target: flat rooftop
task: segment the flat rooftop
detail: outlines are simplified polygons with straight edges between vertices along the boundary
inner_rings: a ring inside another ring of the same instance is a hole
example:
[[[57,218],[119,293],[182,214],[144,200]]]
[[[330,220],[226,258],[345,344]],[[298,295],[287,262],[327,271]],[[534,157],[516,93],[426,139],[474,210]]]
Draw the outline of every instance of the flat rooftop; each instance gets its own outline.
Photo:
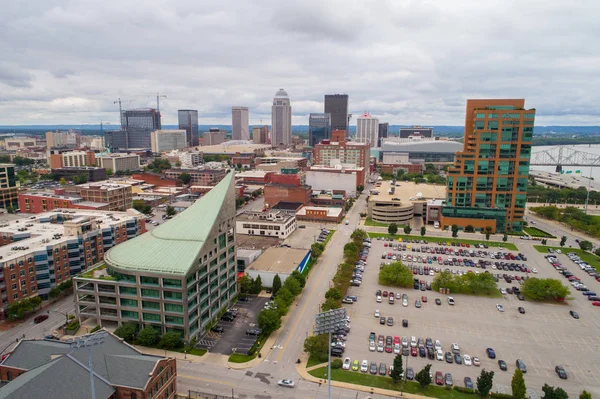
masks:
[[[33,216],[12,221],[0,220],[0,234],[11,234],[15,238],[28,237],[0,247],[1,262],[6,262],[12,259],[19,258],[36,250],[45,250],[47,245],[59,243],[67,239],[75,239],[75,236],[68,236],[64,235],[64,224],[60,223],[51,223],[50,221],[56,219],[59,215],[63,217],[69,217],[69,222],[78,222],[90,219],[97,221],[100,228],[107,227],[115,223],[123,222],[133,216],[137,211],[132,210],[125,212],[70,209],[68,210],[58,210],[37,214]],[[13,247],[22,247],[27,248],[17,250]],[[61,237],[57,238],[58,233]]]
[[[267,149],[271,149],[271,145],[263,144],[234,144],[228,145],[227,142],[221,143],[223,144],[204,146],[196,147],[196,149],[204,154],[219,154],[236,155],[236,153],[240,153],[240,155],[257,152],[261,152]]]
[[[401,181],[396,181],[395,191],[394,194],[388,194],[391,187],[392,181],[380,181],[381,185],[380,187],[374,187],[373,190],[378,190],[379,194],[376,195],[372,194],[369,197],[369,202],[382,201],[399,201],[403,203],[411,203],[416,201],[431,200],[441,200],[446,198],[446,185],[436,185]]]
[[[308,209],[309,210],[327,210],[327,217],[337,217],[342,213],[343,209],[340,207],[322,207],[310,206],[306,206],[297,211],[297,215],[301,216],[305,216]]]
[[[254,262],[248,267],[248,270],[253,270],[278,273],[290,273],[294,271],[305,257],[307,253],[307,249],[299,249],[283,247],[270,247]]]
[[[241,221],[264,222],[274,223],[285,224],[294,218],[294,215],[283,211],[272,211],[268,212],[252,211],[245,211],[237,216],[236,220]]]

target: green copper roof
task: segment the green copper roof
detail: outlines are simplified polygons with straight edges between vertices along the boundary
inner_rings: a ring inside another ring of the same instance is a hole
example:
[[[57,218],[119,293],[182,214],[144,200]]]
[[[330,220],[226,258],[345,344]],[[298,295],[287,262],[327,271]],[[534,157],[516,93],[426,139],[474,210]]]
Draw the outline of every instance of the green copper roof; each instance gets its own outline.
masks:
[[[106,253],[105,260],[109,266],[113,266],[124,271],[157,273],[185,275],[196,260],[204,244],[209,238],[214,225],[227,220],[235,215],[235,196],[233,182],[233,173],[228,173],[218,185],[187,209],[168,221],[149,232],[120,244],[111,249]]]

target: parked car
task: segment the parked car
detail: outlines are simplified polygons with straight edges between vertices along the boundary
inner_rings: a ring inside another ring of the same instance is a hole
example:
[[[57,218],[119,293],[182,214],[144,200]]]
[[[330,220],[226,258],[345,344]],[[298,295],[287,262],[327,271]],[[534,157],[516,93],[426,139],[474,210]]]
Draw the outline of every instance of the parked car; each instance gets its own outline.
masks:
[[[37,324],[38,324],[48,319],[50,317],[46,314],[42,314],[44,315],[40,315],[34,318],[34,323]]]
[[[558,375],[560,379],[568,379],[567,374],[563,366],[559,365],[558,364],[555,368],[555,370]]]
[[[525,364],[522,359],[517,359],[516,362],[516,367],[524,373],[528,372]]]
[[[494,349],[490,348],[486,348],[486,352],[489,358],[491,359],[495,359],[496,357],[496,355]]]
[[[465,388],[472,389],[474,388],[473,382],[472,382],[471,378],[467,376],[467,377],[464,378],[464,382]]]
[[[406,378],[409,380],[413,380],[414,378],[414,371],[412,367],[408,367],[406,371]]]
[[[507,371],[507,365],[505,361],[503,360],[498,360],[498,364],[500,369],[503,371]]]
[[[435,374],[435,381],[436,385],[444,385],[444,381],[443,374],[441,371],[437,371]]]

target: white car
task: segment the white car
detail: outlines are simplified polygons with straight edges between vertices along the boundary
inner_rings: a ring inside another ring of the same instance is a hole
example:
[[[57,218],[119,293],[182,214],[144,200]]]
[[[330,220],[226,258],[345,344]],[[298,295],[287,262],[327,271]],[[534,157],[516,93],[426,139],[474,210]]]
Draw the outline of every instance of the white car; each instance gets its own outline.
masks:
[[[408,306],[408,300],[405,298],[404,297],[402,304],[405,308],[406,307]]]
[[[384,350],[384,344],[383,342],[379,342],[377,346],[377,351],[379,352],[383,352]]]
[[[369,344],[369,350],[373,352],[376,350],[376,346],[374,341],[370,341]]]
[[[562,254],[562,251],[560,249],[556,249],[555,252],[558,254]]]
[[[367,372],[368,370],[368,362],[367,360],[363,360],[360,367],[360,371],[363,372]]]
[[[382,297],[381,296],[377,296],[376,298],[376,302],[379,303],[383,302],[382,301]]]
[[[417,345],[417,340],[415,336],[412,336],[411,339],[411,344],[410,342],[411,347],[416,347]]]
[[[463,362],[465,366],[470,366],[472,365],[472,361],[470,356],[468,354],[464,354],[466,355],[463,355]]]
[[[295,386],[295,382],[291,380],[288,379],[278,380],[278,385],[284,387],[294,388]]]
[[[444,359],[444,354],[442,350],[440,349],[439,348],[436,352],[436,359],[439,361],[443,361]]]
[[[401,298],[401,294],[400,293],[396,293],[395,296],[397,300],[400,300]]]
[[[374,317],[380,317],[380,313],[379,309],[376,309],[374,313]]]
[[[351,363],[351,359],[348,357],[346,357],[343,362],[342,368],[345,370],[349,370],[350,368]]]
[[[399,354],[401,350],[399,344],[394,344],[394,346],[393,350],[394,354]]]
[[[532,272],[537,274],[538,272],[538,271],[535,267],[534,269],[533,267]]]
[[[533,220],[529,223],[533,224],[536,224],[536,221]]]
[[[455,305],[455,302],[453,297],[448,297],[448,304],[451,305]]]
[[[452,343],[451,346],[451,351],[454,353],[458,353],[460,352],[460,348],[458,344],[456,343]]]
[[[505,288],[501,288],[500,291],[502,295],[506,295],[507,293],[506,289]]]
[[[504,308],[503,305],[499,304],[496,304],[496,307],[499,312],[504,312]]]
[[[441,350],[442,348],[441,342],[438,340],[436,340],[434,346],[436,350]]]

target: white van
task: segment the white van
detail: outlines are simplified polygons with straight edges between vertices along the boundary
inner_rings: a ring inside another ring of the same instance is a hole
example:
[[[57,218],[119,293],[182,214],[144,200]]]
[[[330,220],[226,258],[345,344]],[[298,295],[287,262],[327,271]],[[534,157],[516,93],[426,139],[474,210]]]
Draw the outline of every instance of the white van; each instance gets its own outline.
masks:
[[[440,227],[440,226],[439,222],[435,221],[437,222],[434,222],[434,228],[436,228],[436,229]]]
[[[345,225],[349,225],[349,220],[346,220],[345,223]]]

